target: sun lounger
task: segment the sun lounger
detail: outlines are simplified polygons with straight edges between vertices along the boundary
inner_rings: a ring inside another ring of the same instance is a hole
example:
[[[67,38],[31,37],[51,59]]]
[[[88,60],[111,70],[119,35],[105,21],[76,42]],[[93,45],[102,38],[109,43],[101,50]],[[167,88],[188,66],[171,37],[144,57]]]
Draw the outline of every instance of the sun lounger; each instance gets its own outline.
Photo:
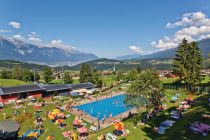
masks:
[[[161,122],[160,126],[162,126],[168,128],[172,126],[174,126],[172,125],[176,122],[171,120],[166,120],[162,122]]]
[[[70,114],[68,114],[67,113],[66,118],[69,118],[70,116]]]
[[[202,135],[207,136],[210,131],[210,125],[205,124],[203,123],[195,122],[191,124],[189,128],[191,130],[195,132],[201,133]]]
[[[170,114],[171,118],[176,119],[180,119],[181,117],[180,113],[177,111],[171,111]]]
[[[39,130],[29,130],[23,134],[21,139],[23,139],[27,137],[31,137],[35,140],[36,139],[40,136],[42,132]]]
[[[202,116],[202,117],[210,119],[210,115],[205,114],[203,115]]]
[[[87,126],[87,123],[80,123],[84,126]]]
[[[171,102],[174,102],[178,100],[178,97],[176,96],[172,96],[171,98]]]
[[[117,136],[113,134],[109,133],[107,133],[106,136],[106,140],[117,140]]]
[[[97,131],[97,127],[93,126],[91,126],[90,129],[91,131],[96,132]]]
[[[165,134],[166,128],[162,126],[160,126],[157,131],[158,134]]]

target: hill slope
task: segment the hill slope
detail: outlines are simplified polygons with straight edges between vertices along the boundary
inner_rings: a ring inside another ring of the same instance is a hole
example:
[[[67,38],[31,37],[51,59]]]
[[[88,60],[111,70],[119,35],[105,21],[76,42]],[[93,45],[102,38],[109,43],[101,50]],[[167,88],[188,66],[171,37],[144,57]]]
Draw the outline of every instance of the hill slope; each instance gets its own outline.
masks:
[[[18,65],[22,67],[23,68],[32,69],[30,70],[34,69],[37,69],[42,70],[46,67],[48,66],[46,65],[42,65],[31,63],[21,62],[13,60],[0,60],[0,69],[4,69],[5,68],[10,69],[14,67],[16,65]]]
[[[162,69],[170,69],[171,67],[170,61],[169,63],[161,62],[158,61],[158,64],[156,61],[150,60],[128,60],[124,61],[120,60],[116,60],[103,58],[101,59],[99,59],[82,63],[74,66],[68,67],[68,69],[75,70],[79,70],[84,63],[88,64],[92,67],[90,68],[101,70],[113,70],[114,65],[117,71],[118,70],[131,70],[132,68],[136,68],[140,66],[142,70],[143,69],[149,68]]]
[[[169,49],[162,51],[158,52],[148,55],[141,56],[135,59],[169,59],[173,58],[175,53],[176,53],[177,48],[171,48],[173,49]],[[206,40],[202,40],[198,41],[198,46],[201,50],[203,55],[203,57],[207,57],[208,55],[209,53],[210,55],[210,39],[204,39]]]

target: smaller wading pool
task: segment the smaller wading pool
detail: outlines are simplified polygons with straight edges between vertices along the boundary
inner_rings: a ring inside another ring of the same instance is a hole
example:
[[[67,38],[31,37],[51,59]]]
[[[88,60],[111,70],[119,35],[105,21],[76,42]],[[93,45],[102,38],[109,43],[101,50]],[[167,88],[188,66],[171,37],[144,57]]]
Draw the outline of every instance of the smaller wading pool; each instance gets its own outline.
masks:
[[[135,107],[133,106],[128,106],[124,103],[126,96],[127,95],[124,94],[120,95],[105,99],[85,104],[79,106],[75,106],[75,108],[77,108],[85,112],[93,117],[97,118],[101,121],[104,116],[106,118],[110,116],[110,115],[114,117]]]

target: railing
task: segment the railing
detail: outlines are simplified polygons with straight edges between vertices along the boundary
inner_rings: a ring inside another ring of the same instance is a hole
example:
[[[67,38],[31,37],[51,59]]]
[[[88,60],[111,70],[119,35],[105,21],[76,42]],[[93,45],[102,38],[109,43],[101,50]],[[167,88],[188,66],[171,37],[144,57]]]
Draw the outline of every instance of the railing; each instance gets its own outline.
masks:
[[[188,92],[191,88],[190,86],[185,84],[179,83],[171,83],[169,84],[163,84],[164,89],[168,89],[181,90],[188,90]],[[210,84],[198,84],[197,86],[196,84],[194,88],[195,92],[200,93],[210,93]]]

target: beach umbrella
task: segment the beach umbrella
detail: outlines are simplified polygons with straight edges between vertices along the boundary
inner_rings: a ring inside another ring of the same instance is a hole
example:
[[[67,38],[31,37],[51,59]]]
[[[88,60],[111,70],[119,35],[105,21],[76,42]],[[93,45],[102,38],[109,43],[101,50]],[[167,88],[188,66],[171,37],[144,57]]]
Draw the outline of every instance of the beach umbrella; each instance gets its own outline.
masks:
[[[63,119],[60,119],[56,120],[55,124],[63,123],[65,121]]]
[[[194,99],[192,97],[188,97],[187,99],[188,101],[192,101]]]
[[[62,117],[66,115],[63,113],[58,113],[57,115],[58,117]]]
[[[61,112],[60,111],[59,109],[54,109],[53,112],[53,114],[57,114]]]
[[[122,122],[117,122],[114,124],[114,128],[117,130],[118,130],[122,131],[124,128],[124,126]]]
[[[48,140],[50,140],[54,138],[54,136],[49,136],[45,139]]]
[[[73,135],[72,138],[73,136],[73,140],[77,140],[77,134],[75,133],[71,134]]]
[[[81,134],[88,133],[88,129],[84,127],[80,127],[82,128],[78,128],[77,130],[79,134]]]
[[[36,105],[32,107],[35,109],[40,109],[40,106]]]
[[[77,119],[73,121],[73,125],[81,125],[82,121],[78,119]]]
[[[21,100],[16,100],[17,103],[21,103],[23,101]]]

